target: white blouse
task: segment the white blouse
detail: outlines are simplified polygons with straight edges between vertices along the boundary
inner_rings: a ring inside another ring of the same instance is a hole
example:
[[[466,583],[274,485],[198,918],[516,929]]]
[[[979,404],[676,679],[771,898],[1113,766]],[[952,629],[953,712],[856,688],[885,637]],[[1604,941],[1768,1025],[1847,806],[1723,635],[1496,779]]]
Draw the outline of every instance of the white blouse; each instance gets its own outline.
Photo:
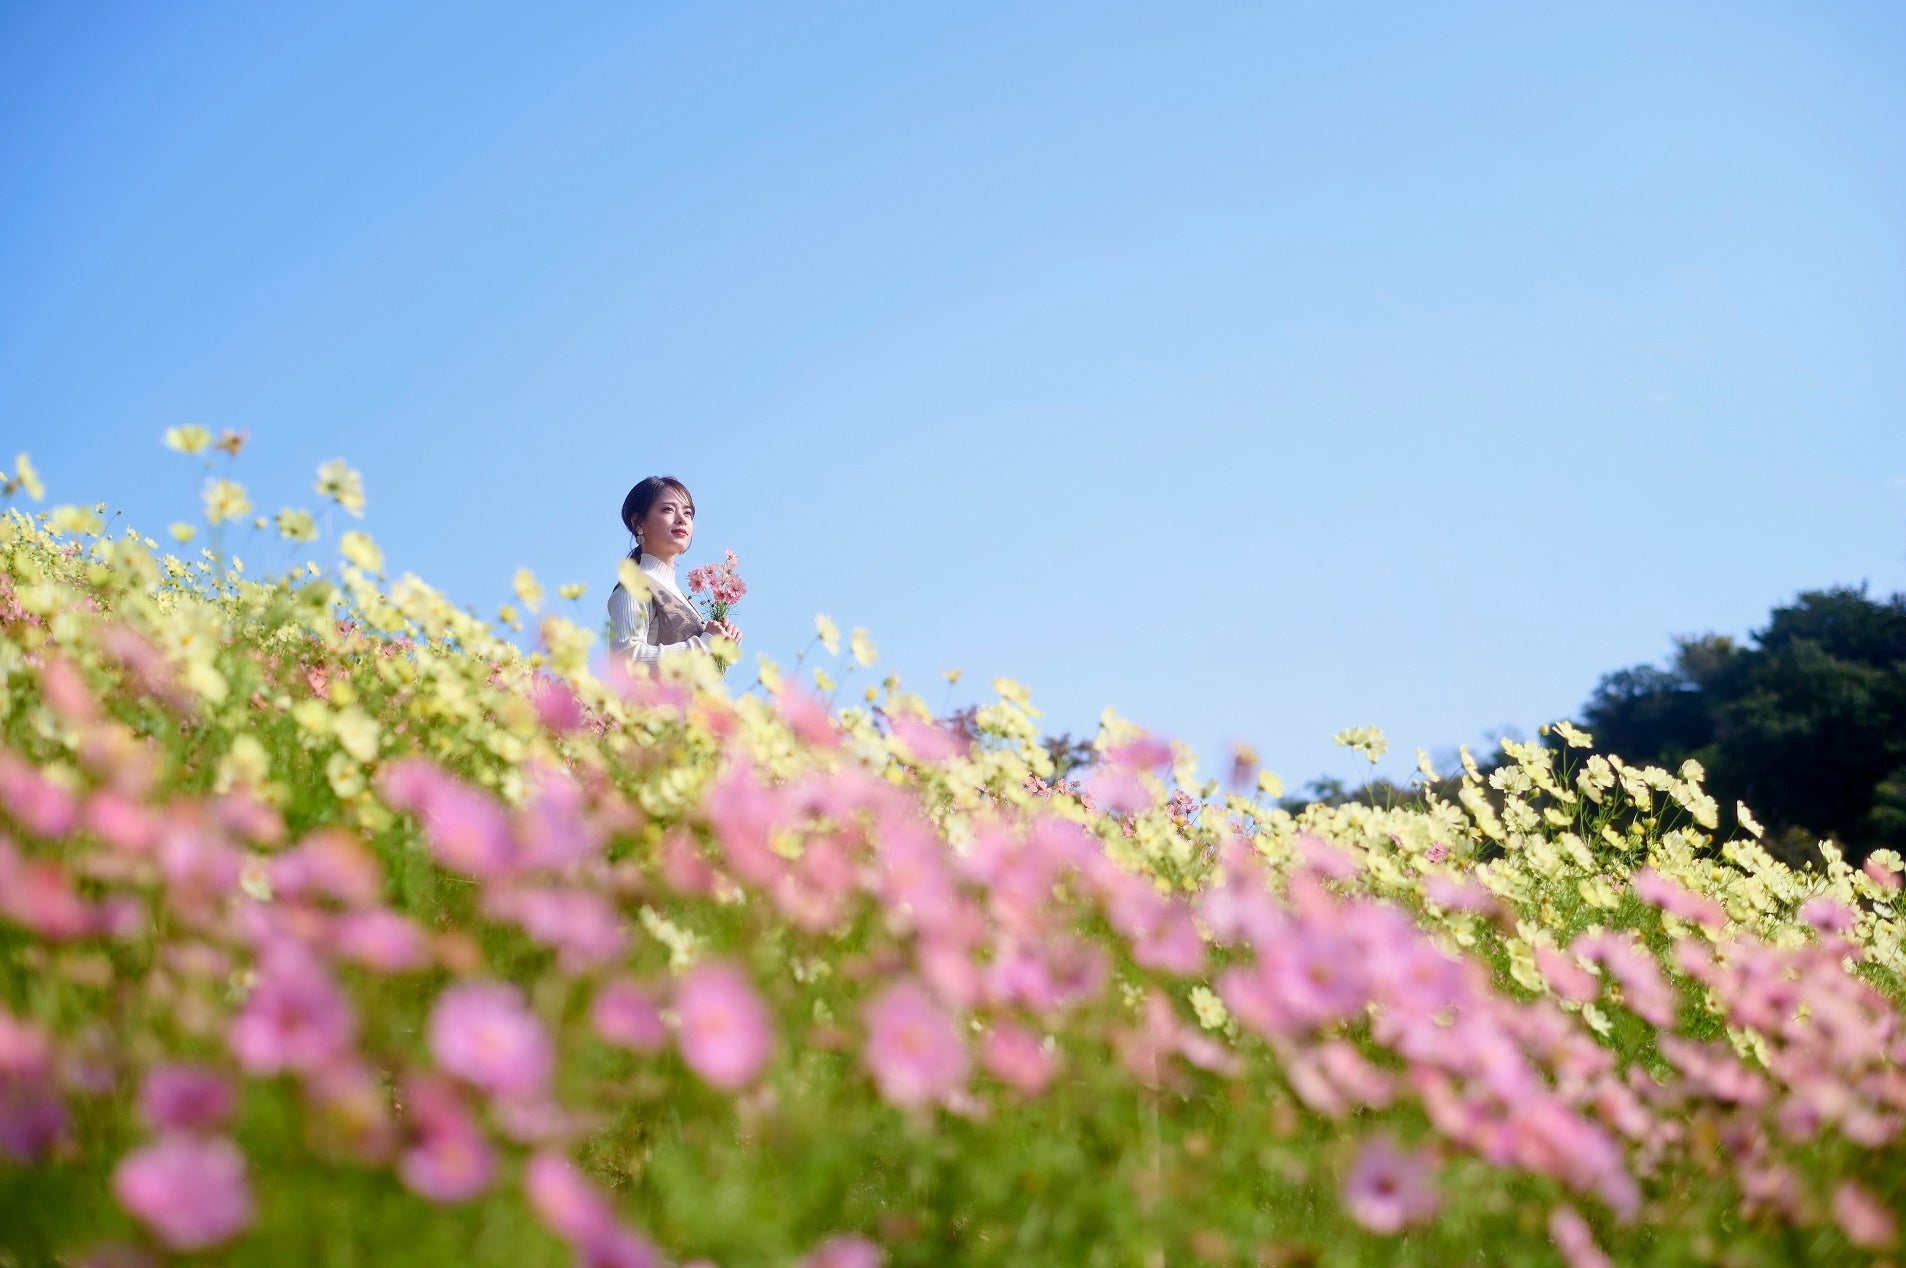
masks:
[[[628,591],[618,584],[610,594],[607,605],[611,623],[610,644],[613,651],[637,662],[654,662],[667,654],[688,651],[709,651],[711,641],[706,634],[697,634],[685,640],[660,646],[646,641],[650,620],[649,605],[646,600],[638,603]],[[666,589],[693,610],[694,606],[681,591],[676,582],[674,564],[643,552],[637,564],[652,586]]]

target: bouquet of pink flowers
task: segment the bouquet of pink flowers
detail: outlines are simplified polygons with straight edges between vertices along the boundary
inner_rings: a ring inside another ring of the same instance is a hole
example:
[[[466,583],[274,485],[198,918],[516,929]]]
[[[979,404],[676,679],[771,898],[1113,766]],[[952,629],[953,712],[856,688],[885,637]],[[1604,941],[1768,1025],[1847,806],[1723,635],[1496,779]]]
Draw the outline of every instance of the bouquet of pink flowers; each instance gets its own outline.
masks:
[[[706,605],[708,619],[717,622],[725,620],[728,609],[746,594],[747,588],[738,571],[738,555],[731,549],[726,551],[724,560],[720,565],[708,564],[692,569],[688,574],[688,588]]]

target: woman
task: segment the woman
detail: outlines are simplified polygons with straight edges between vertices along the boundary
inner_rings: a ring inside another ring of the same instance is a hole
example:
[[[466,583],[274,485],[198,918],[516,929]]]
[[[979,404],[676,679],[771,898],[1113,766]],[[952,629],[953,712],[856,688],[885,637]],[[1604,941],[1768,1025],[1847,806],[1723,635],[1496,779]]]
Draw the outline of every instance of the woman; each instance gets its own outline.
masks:
[[[649,580],[649,601],[639,602],[618,582],[608,599],[613,651],[635,662],[654,662],[669,654],[709,650],[711,637],[720,634],[738,643],[743,635],[732,622],[706,622],[676,583],[675,562],[692,541],[695,509],[691,495],[679,481],[667,475],[646,478],[631,489],[622,504],[621,522],[636,538],[636,547],[628,553]]]

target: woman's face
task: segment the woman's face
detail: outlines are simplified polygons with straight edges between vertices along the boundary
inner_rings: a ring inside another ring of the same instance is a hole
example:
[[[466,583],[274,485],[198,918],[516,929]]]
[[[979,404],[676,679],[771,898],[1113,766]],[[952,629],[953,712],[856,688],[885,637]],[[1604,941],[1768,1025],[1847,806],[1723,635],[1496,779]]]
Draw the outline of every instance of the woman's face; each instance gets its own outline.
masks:
[[[694,511],[691,501],[677,490],[665,490],[642,519],[636,523],[643,553],[669,562],[687,549],[692,538]]]

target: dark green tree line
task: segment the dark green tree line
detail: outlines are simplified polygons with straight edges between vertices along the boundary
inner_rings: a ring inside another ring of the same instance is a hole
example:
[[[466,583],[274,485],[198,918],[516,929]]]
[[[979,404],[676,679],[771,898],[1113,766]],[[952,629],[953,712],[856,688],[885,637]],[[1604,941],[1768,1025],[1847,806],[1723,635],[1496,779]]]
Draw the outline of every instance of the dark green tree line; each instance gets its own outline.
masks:
[[[1636,666],[1604,675],[1587,703],[1581,725],[1595,734],[1596,748],[1633,762],[1672,766],[1692,756],[1708,770],[1708,788],[1730,816],[1736,802],[1745,802],[1766,827],[1777,852],[1794,859],[1809,856],[1815,839],[1833,838],[1856,859],[1881,846],[1906,850],[1906,593],[1876,600],[1864,586],[1802,592],[1792,604],[1778,608],[1745,645],[1714,635],[1679,640],[1668,666]]]

